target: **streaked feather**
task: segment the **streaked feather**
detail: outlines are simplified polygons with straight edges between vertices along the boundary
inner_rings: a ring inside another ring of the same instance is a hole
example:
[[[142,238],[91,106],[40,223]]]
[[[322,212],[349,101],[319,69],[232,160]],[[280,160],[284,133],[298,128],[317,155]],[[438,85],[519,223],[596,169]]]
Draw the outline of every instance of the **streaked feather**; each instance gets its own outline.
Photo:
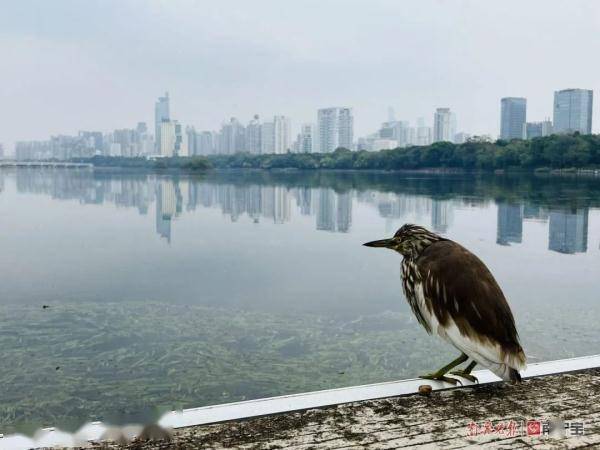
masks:
[[[525,366],[525,356],[520,344],[512,313],[503,293],[491,273],[482,261],[466,249],[453,241],[440,238],[421,248],[419,253],[412,258],[405,257],[402,264],[402,273],[411,275],[403,277],[404,291],[410,305],[418,320],[428,332],[438,334],[468,356],[504,379],[514,379]]]

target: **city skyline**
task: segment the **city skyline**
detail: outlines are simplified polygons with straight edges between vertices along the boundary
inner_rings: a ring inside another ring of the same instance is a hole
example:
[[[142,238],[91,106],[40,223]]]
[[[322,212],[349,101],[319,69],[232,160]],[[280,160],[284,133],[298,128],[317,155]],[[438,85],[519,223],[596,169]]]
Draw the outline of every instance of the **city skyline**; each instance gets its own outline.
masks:
[[[436,142],[446,141],[458,144],[466,142],[473,135],[458,128],[456,114],[450,107],[439,107],[434,110],[432,127],[421,117],[416,119],[416,127],[407,120],[396,120],[394,108],[388,106],[387,119],[376,132],[355,139],[353,107],[332,107],[316,109],[316,123],[302,123],[295,139],[291,117],[283,115],[275,115],[262,122],[258,113],[245,125],[235,117],[222,121],[220,130],[198,130],[193,126],[184,126],[170,114],[171,106],[168,90],[156,100],[154,110],[155,137],[149,134],[147,124],[139,121],[135,129],[118,129],[104,134],[98,131],[79,131],[77,136],[59,135],[44,141],[18,141],[15,146],[15,157],[20,160],[35,159],[63,159],[88,157],[96,155],[162,157],[221,154],[228,155],[243,152],[258,154],[311,153],[315,152],[328,153],[340,147],[355,150],[375,151],[400,147],[431,145]],[[500,139],[527,139],[554,134],[578,132],[589,134],[593,123],[593,91],[582,89],[564,89],[554,92],[553,119],[559,122],[556,127],[548,117],[538,122],[527,122],[527,99],[523,97],[503,97],[500,102]],[[478,139],[494,140],[491,135],[480,135]]]
[[[139,122],[152,123],[152,100],[167,88],[177,104],[171,113],[183,123],[202,129],[219,129],[222,118],[280,114],[291,117],[296,125],[314,121],[314,108],[348,104],[354,110],[357,138],[377,129],[388,105],[393,105],[399,118],[428,117],[435,108],[449,106],[457,113],[461,129],[475,135],[499,133],[498,98],[514,95],[528,97],[528,116],[536,122],[551,115],[553,90],[573,87],[600,90],[599,63],[588,55],[597,53],[599,42],[594,38],[600,15],[600,5],[594,2],[536,2],[481,5],[476,2],[406,2],[376,1],[366,16],[359,2],[348,2],[342,12],[333,1],[319,3],[320,16],[314,18],[311,5],[292,3],[283,14],[269,2],[257,6],[234,1],[227,10],[208,3],[147,1],[143,7],[131,1],[95,3],[84,6],[60,0],[50,3],[29,0],[6,3],[0,25],[0,44],[7,64],[0,75],[0,101],[7,106],[0,113],[6,154],[11,154],[16,140],[41,140],[49,136],[93,129],[110,130]],[[383,42],[388,34],[407,44],[399,52],[389,52]],[[556,60],[556,55],[569,55],[568,61],[578,61],[577,67]],[[531,36],[554,36],[560,29],[560,40],[531,39]],[[528,42],[528,51],[516,56],[513,50]],[[511,23],[511,35],[499,24]],[[304,32],[309,15],[312,33]],[[266,21],[273,25],[265,29],[257,25]],[[77,70],[68,69],[77,60]],[[574,20],[564,22],[566,14]],[[593,113],[598,116],[598,102]]]

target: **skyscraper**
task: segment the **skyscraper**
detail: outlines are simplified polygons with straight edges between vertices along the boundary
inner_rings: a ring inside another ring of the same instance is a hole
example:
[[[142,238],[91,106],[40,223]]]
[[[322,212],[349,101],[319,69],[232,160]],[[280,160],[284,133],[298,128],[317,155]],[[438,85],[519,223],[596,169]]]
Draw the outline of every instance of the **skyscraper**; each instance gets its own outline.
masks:
[[[312,153],[314,150],[315,128],[315,124],[303,124],[301,127],[301,131],[299,135],[299,147],[297,151],[301,153]]]
[[[352,108],[339,108],[339,146],[351,150],[353,146],[353,125],[354,125]]]
[[[501,139],[509,140],[514,139],[521,139],[523,134],[523,127],[526,122],[526,108],[527,102],[525,98],[515,97],[506,97],[501,99],[501,130],[500,135]]]
[[[152,141],[152,137],[148,132],[147,124],[144,122],[139,122],[136,127],[136,155],[149,155],[153,153],[154,149],[154,142]]]
[[[543,120],[545,121],[539,122],[526,122],[523,126],[523,139],[531,139],[537,137],[541,137],[551,135],[553,131],[553,123],[548,119]]]
[[[155,105],[155,146],[157,151],[160,151],[161,141],[161,122],[170,120],[170,108],[169,95],[167,91],[163,97],[159,97]]]
[[[113,136],[112,143],[119,144],[120,154],[114,156],[130,157],[135,156],[136,148],[136,131],[132,129],[119,129],[113,131]]]
[[[261,125],[260,120],[258,115],[254,115],[253,119],[250,121],[246,127],[246,137],[245,142],[246,146],[245,150],[253,154],[257,154],[261,153]]]
[[[569,133],[578,132],[582,134],[591,134],[592,124],[593,91],[581,89],[568,89],[554,92],[554,133]]]
[[[188,136],[181,124],[177,121],[174,121],[175,125],[175,155],[180,156],[190,156],[189,152],[188,141]]]
[[[437,108],[434,114],[434,121],[433,142],[446,141],[453,142],[456,131],[456,115],[448,108]]]
[[[261,126],[261,154],[270,154],[274,153],[275,138],[274,123],[272,122],[264,122]]]
[[[273,121],[274,127],[274,153],[279,154],[287,153],[287,152],[291,147],[291,122],[289,117],[278,115],[280,116],[275,116]]]
[[[425,125],[425,119],[421,117],[417,119],[417,129],[416,144],[421,146],[430,145],[432,141],[432,131],[431,127]]]
[[[340,146],[348,149],[352,149],[353,143],[353,113],[351,108],[338,107],[318,109],[318,133],[319,151],[323,153],[331,152]]]
[[[231,118],[229,122],[225,122],[221,127],[220,140],[220,153],[231,154],[244,151],[245,147],[245,129],[241,123],[235,118]]]
[[[215,133],[211,131],[204,131],[196,135],[196,154],[207,155],[215,153],[215,136],[214,138]]]
[[[161,139],[159,143],[158,154],[165,157],[171,157],[175,155],[176,141],[177,141],[176,132],[176,125],[175,121],[163,120],[160,125],[158,137],[159,135]]]
[[[188,126],[185,131],[187,136],[188,153],[190,156],[194,155],[199,154],[198,149],[198,134],[193,126]]]

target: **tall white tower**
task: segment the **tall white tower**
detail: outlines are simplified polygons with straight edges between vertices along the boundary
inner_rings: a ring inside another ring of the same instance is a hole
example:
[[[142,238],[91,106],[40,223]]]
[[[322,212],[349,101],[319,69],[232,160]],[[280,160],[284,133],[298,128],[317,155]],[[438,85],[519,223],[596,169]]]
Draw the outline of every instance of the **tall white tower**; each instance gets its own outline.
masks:
[[[437,108],[434,114],[434,121],[433,142],[445,141],[454,142],[454,137],[456,133],[456,115],[448,108]]]

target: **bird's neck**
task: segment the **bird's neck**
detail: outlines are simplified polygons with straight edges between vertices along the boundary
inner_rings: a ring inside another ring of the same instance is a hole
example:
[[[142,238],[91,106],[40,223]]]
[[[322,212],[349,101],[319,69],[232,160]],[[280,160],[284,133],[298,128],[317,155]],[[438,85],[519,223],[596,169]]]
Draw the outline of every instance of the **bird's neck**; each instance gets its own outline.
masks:
[[[426,248],[433,243],[444,239],[432,233],[431,233],[424,237],[423,236],[418,239],[413,240],[404,248],[402,253],[405,258],[409,260],[413,260],[417,259]]]

